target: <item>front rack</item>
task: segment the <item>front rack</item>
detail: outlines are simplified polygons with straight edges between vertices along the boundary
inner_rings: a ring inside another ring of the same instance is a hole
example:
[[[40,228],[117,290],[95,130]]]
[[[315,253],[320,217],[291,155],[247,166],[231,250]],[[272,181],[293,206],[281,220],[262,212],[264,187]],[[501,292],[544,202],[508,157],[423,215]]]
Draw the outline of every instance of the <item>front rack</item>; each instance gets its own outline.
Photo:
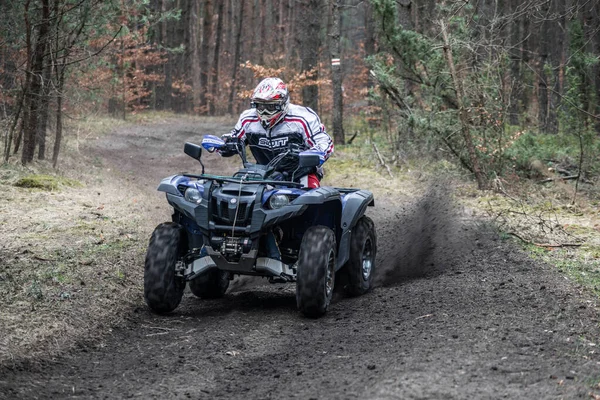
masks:
[[[211,180],[219,182],[238,183],[261,184],[268,184],[274,186],[281,186],[301,188],[304,187],[300,183],[288,181],[265,180],[261,180],[254,178],[244,179],[240,179],[229,176],[222,176],[207,174],[200,174],[182,173],[183,176],[198,179]]]

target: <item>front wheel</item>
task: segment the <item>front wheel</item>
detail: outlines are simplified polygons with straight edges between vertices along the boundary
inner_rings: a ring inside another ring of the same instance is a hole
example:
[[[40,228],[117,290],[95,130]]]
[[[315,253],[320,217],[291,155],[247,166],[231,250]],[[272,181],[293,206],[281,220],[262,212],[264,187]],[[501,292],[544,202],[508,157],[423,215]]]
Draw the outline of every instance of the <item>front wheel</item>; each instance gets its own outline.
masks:
[[[223,297],[230,283],[230,274],[226,272],[214,268],[207,271],[193,280],[189,281],[189,286],[192,293],[196,296],[205,299],[214,299]]]
[[[347,294],[354,296],[362,295],[371,289],[373,280],[377,248],[375,227],[373,222],[368,216],[363,216],[357,222],[355,226],[352,230],[350,253],[349,260],[343,268],[348,283],[344,288]]]
[[[315,226],[309,228],[304,234],[300,248],[297,269],[297,285],[296,296],[298,309],[307,317],[316,318],[325,314],[331,301],[335,280],[335,268],[336,252],[335,237],[332,230],[324,226]]]
[[[174,310],[179,304],[182,298],[186,283],[182,277],[176,276],[176,264],[185,253],[187,245],[184,229],[178,224],[169,222],[158,225],[152,234],[146,255],[144,277],[144,296],[147,304],[154,311],[160,313],[166,313]]]

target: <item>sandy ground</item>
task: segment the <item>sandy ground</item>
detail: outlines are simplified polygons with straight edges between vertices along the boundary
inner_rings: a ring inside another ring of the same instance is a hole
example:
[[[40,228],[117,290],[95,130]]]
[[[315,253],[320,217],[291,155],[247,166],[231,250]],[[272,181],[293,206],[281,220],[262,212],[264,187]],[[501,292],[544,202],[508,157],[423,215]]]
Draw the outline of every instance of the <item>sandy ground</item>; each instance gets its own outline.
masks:
[[[223,300],[202,301],[187,293],[178,309],[168,316],[155,316],[143,305],[136,308],[124,326],[114,330],[93,346],[85,346],[49,364],[7,369],[0,372],[0,398],[72,398],[313,399],[590,398],[600,393],[599,321],[596,300],[547,265],[536,263],[484,226],[453,208],[444,183],[434,183],[416,197],[397,195],[394,201],[378,193],[375,206],[367,212],[374,219],[378,234],[377,287],[365,296],[351,299],[337,295],[326,316],[317,320],[304,319],[295,308],[294,286],[271,285],[261,280],[242,280],[234,284]],[[181,152],[185,140],[198,141],[201,133],[224,133],[228,128],[217,123],[182,120],[123,128],[89,145],[88,150],[127,184],[146,187],[149,198],[155,198],[158,209],[147,208],[145,218],[158,221],[169,213],[166,201],[154,191],[160,178],[183,170],[198,171],[198,164]],[[212,156],[207,158],[207,171],[230,171],[235,165]],[[139,259],[136,268],[143,268],[143,259]]]

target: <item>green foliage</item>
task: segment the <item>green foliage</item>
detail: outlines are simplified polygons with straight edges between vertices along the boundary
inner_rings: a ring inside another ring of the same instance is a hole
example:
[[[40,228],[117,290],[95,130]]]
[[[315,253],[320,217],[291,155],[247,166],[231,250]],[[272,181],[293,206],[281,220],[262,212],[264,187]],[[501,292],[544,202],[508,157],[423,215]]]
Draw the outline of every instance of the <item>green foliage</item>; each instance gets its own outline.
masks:
[[[398,109],[395,124],[398,128],[397,136],[391,145],[399,149],[413,148],[427,154],[436,153],[440,156],[450,155],[459,158],[462,165],[470,165],[470,158],[467,153],[459,115],[457,93],[444,54],[440,34],[430,37],[414,31],[406,30],[392,22],[397,18],[395,0],[376,0],[372,2],[379,25],[383,51],[369,60],[373,73],[385,95],[378,100],[385,101],[385,97],[391,99]],[[509,58],[506,52],[471,43],[476,33],[466,9],[451,3],[438,5],[437,15],[433,19],[446,19],[449,30],[453,59],[466,95],[462,101],[468,109],[469,131],[476,148],[476,154],[489,177],[506,169],[504,152],[513,139],[504,129],[505,106],[501,100],[505,95],[503,91],[503,70],[509,67]]]
[[[25,29],[23,19],[23,17],[25,15],[23,2],[11,1],[0,2],[0,15],[2,15],[2,28],[0,31],[0,42],[2,46],[6,46],[14,50],[19,50],[22,46],[23,41],[25,37]]]
[[[369,60],[377,75],[377,79],[385,82],[392,75],[396,75],[396,77],[409,80],[421,85],[434,86],[442,85],[440,72],[444,70],[444,64],[443,55],[439,49],[435,49],[434,42],[425,36],[415,31],[405,29],[397,23],[397,15],[395,1],[391,0],[372,0],[372,4],[379,23],[380,36],[385,39],[383,45],[386,50],[382,52],[377,56]],[[389,68],[395,65],[395,69]]]
[[[561,133],[554,135],[547,135],[535,133],[534,131],[529,130],[522,133],[505,151],[505,158],[511,169],[528,175],[531,168],[531,164],[533,160],[539,160],[549,166],[556,164],[573,167],[577,165],[580,151],[580,145],[578,137],[569,133]],[[600,141],[596,140],[592,137],[586,137],[585,140],[587,152],[591,154],[599,154],[600,150]],[[600,164],[598,159],[593,163],[591,162],[587,164],[589,174],[597,174],[600,170]]]
[[[594,132],[593,117],[597,101],[594,91],[593,74],[598,58],[584,51],[587,44],[581,22],[575,19],[569,23],[570,55],[565,69],[564,92],[559,109],[560,135],[537,135],[524,128],[518,129],[507,124],[508,99],[512,99],[509,81],[515,60],[498,39],[498,26],[474,15],[471,6],[458,2],[439,3],[431,21],[444,21],[447,26],[454,63],[466,97],[461,99],[467,108],[468,131],[474,143],[476,155],[488,178],[518,171],[529,173],[532,160],[551,160],[578,167],[581,150],[585,149],[584,171],[594,173],[600,169],[589,155],[598,153],[600,148]],[[413,152],[435,157],[450,156],[468,168],[471,161],[466,149],[458,107],[457,92],[443,53],[444,44],[439,30],[428,35],[405,29],[397,24],[397,8],[395,0],[371,0],[382,43],[380,53],[368,59],[372,72],[382,91],[371,99],[382,110],[393,108],[382,117],[382,122],[388,119],[394,120],[384,124],[396,127],[396,133],[389,137],[389,145],[397,152]],[[548,87],[554,88],[559,78],[553,65],[549,63],[544,66],[544,74]],[[538,78],[530,69],[522,67],[521,80],[528,82]],[[532,90],[525,85],[524,92]]]
[[[575,281],[586,287],[600,297],[600,260],[591,257],[587,248],[580,252],[576,252],[572,250],[559,249],[551,254],[546,254],[541,257],[545,261],[553,264]]]
[[[49,191],[58,190],[61,186],[76,187],[80,187],[81,183],[75,180],[69,179],[64,177],[47,175],[29,175],[19,179],[15,182],[14,186],[25,188],[29,188],[45,190]]]
[[[570,24],[570,54],[569,62],[565,69],[565,91],[561,101],[561,106],[559,110],[560,132],[553,135],[537,134],[529,130],[518,136],[514,143],[506,149],[505,158],[517,171],[529,173],[532,160],[539,160],[550,166],[557,163],[567,166],[575,173],[579,165],[579,159],[583,150],[583,173],[594,175],[600,173],[600,161],[589,156],[600,153],[600,143],[593,129],[593,122],[590,108],[596,101],[590,79],[594,66],[598,63],[598,59],[589,54],[584,52],[586,42],[581,21],[573,20]],[[546,64],[544,70],[547,79],[551,80],[554,75],[551,65]],[[549,80],[548,85],[554,85]]]
[[[384,125],[396,127],[389,138],[391,146],[410,152],[417,149],[427,150],[422,147],[428,143],[433,148],[439,147],[438,132],[449,134],[448,127],[457,124],[456,116],[444,111],[444,96],[448,94],[449,83],[448,74],[444,74],[445,66],[441,49],[435,47],[434,42],[426,36],[414,31],[408,30],[397,24],[397,13],[395,0],[373,0],[372,3],[380,31],[379,35],[384,39],[381,52],[367,60],[371,68],[372,73],[383,93],[371,92],[372,101],[379,107],[386,110],[390,107],[386,104],[390,97],[396,106],[396,119],[393,112],[383,112]],[[418,106],[419,100],[431,105],[431,110],[425,110]],[[412,94],[418,90],[418,98]],[[411,90],[407,90],[407,85],[411,85]]]
[[[586,45],[586,41],[581,22],[575,19],[570,25],[570,61],[565,70],[566,91],[563,98],[563,103],[559,116],[564,131],[577,135],[586,135],[586,129],[589,136],[592,123],[591,115],[594,111],[591,107],[596,101],[593,84],[593,68],[599,62],[598,58],[584,51]]]

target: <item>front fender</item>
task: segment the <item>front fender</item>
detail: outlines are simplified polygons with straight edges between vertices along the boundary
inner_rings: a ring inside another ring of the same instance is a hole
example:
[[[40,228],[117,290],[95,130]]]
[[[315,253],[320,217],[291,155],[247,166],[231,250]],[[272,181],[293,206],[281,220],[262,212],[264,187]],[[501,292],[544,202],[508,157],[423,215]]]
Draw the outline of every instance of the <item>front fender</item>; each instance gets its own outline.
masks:
[[[374,204],[374,198],[372,192],[365,190],[360,190],[355,192],[349,193],[343,198],[343,208],[341,222],[342,233],[339,242],[336,270],[338,270],[348,261],[350,252],[350,242],[352,230],[358,221],[365,213],[367,207]]]
[[[178,187],[180,185],[192,187],[199,190],[201,194],[204,190],[203,184],[197,184],[198,181],[194,180],[189,177],[181,175],[174,175],[162,179],[156,190],[178,196],[183,196]]]
[[[309,191],[295,199],[292,204],[302,205],[309,204],[322,204],[326,202],[334,200],[338,200],[341,198],[340,193],[337,189],[330,187],[321,187]]]
[[[179,180],[176,178],[181,177],[178,175],[173,175],[162,179],[157,189],[159,191],[174,195],[182,196],[182,194],[178,191],[177,186]]]
[[[363,216],[366,210],[369,205],[374,205],[374,196],[370,191],[364,190],[360,190],[355,192],[349,193],[345,196],[343,200],[342,222],[341,229],[350,229],[355,225],[359,218]]]

